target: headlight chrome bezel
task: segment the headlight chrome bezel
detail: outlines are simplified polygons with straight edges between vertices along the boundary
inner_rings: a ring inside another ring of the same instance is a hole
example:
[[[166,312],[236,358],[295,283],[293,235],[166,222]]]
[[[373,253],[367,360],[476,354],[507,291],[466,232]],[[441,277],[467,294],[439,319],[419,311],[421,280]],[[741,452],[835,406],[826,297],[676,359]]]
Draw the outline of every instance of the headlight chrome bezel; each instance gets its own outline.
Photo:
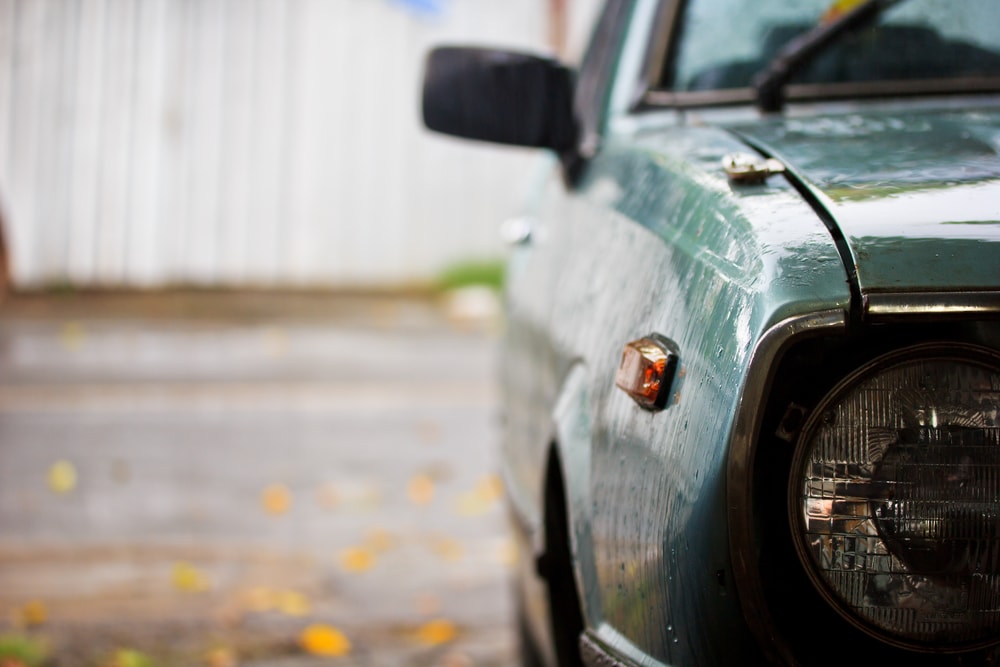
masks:
[[[911,365],[924,363],[967,364],[978,368],[993,376],[995,386],[1000,376],[1000,354],[988,348],[958,343],[922,343],[886,353],[867,362],[835,384],[816,405],[800,431],[788,481],[788,518],[795,549],[802,566],[816,590],[837,613],[854,627],[882,642],[911,650],[956,653],[980,649],[1000,643],[1000,637],[994,635],[968,640],[943,642],[939,636],[924,638],[903,635],[885,628],[853,607],[824,573],[808,542],[808,513],[805,509],[806,466],[816,445],[812,440],[824,426],[824,419],[828,420],[831,409],[841,407],[855,391],[869,383]],[[874,468],[883,462],[868,460],[865,464]],[[866,501],[870,511],[873,501],[869,494]],[[880,528],[878,538],[887,541]],[[911,573],[911,576],[927,576],[927,573]],[[874,514],[869,518],[874,524],[877,520]],[[870,483],[876,485],[874,472]]]

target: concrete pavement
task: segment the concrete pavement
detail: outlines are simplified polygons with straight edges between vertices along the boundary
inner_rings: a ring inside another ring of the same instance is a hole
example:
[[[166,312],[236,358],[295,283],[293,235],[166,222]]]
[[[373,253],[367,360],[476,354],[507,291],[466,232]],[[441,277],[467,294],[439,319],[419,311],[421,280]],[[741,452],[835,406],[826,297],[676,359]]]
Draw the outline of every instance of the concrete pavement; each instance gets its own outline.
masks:
[[[258,665],[500,665],[514,661],[506,569],[514,556],[506,531],[495,461],[497,431],[495,331],[487,323],[448,316],[436,301],[421,297],[176,293],[172,294],[17,297],[0,306],[0,621],[3,632],[47,642],[56,665],[121,665],[128,650],[157,664]]]

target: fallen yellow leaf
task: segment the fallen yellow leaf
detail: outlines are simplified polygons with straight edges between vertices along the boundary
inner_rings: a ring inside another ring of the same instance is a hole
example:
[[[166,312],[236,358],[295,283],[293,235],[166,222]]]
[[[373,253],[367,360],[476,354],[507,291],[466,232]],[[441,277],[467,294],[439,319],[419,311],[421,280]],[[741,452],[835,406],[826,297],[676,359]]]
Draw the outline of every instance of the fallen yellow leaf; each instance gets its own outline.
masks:
[[[486,502],[494,502],[499,500],[503,495],[504,490],[502,481],[498,475],[493,474],[482,477],[476,488],[476,493],[480,498]]]
[[[824,25],[829,23],[848,13],[857,7],[862,4],[863,0],[838,0],[829,6],[820,19],[820,24]]]
[[[457,629],[453,623],[444,619],[436,619],[425,624],[418,629],[416,636],[418,641],[423,644],[430,646],[435,646],[447,643],[453,641],[457,635]]]
[[[309,625],[300,635],[299,640],[300,645],[308,654],[336,657],[347,655],[351,650],[351,644],[347,637],[340,631],[332,626],[321,624]]]
[[[267,513],[274,515],[284,514],[290,509],[292,502],[291,492],[284,484],[276,483],[265,488],[262,494],[261,501],[262,506]]]
[[[86,338],[86,330],[82,324],[74,321],[65,323],[60,332],[60,339],[64,347],[69,350],[74,351],[78,350],[83,344]]]
[[[277,609],[286,615],[298,617],[307,615],[311,609],[311,604],[308,598],[301,593],[291,590],[283,590],[277,592]]]
[[[370,550],[364,547],[352,547],[345,550],[341,553],[341,564],[346,571],[353,573],[359,573],[364,572],[372,568],[375,563],[375,554]]]
[[[43,602],[37,600],[33,600],[28,602],[20,609],[18,614],[20,622],[26,627],[34,627],[44,624],[48,619],[48,612],[47,608]]]
[[[53,492],[60,494],[67,494],[75,489],[77,482],[77,474],[75,466],[70,462],[66,460],[58,460],[49,468],[48,475],[48,485]]]
[[[490,501],[484,500],[478,492],[475,491],[462,494],[455,502],[454,509],[457,514],[468,517],[482,515],[489,511],[493,503]]]
[[[503,485],[499,477],[495,475],[489,475],[481,478],[478,484],[472,491],[463,494],[455,501],[455,512],[463,516],[477,516],[487,512],[499,501],[503,494]]]
[[[179,590],[186,592],[203,592],[209,590],[211,586],[210,582],[207,576],[190,563],[184,562],[179,562],[174,564],[173,571],[173,585]]]
[[[418,505],[425,505],[431,502],[433,498],[435,490],[434,482],[427,474],[418,474],[411,479],[408,485],[407,490],[408,496],[411,502]]]
[[[500,546],[497,553],[497,558],[501,564],[510,567],[516,565],[519,557],[519,552],[517,543],[511,539],[506,539]]]
[[[374,553],[384,553],[394,548],[396,544],[396,538],[389,532],[379,528],[375,528],[368,532],[365,543]]]
[[[113,655],[109,663],[109,667],[153,667],[153,659],[139,651],[128,649],[117,649]]]
[[[453,562],[461,559],[464,554],[464,548],[462,544],[456,540],[448,538],[443,538],[435,541],[432,545],[433,550],[444,560]]]
[[[236,656],[233,650],[226,647],[218,647],[209,651],[205,656],[205,664],[209,667],[235,667],[238,663]]]

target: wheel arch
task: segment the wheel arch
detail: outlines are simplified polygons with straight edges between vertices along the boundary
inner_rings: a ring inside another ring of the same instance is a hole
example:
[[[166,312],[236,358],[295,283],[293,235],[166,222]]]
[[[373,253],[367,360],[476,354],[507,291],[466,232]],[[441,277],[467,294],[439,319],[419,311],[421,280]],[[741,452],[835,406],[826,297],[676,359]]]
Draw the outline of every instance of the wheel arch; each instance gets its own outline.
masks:
[[[548,513],[548,503],[559,501],[554,497],[553,474],[561,475],[562,493],[565,505],[571,562],[585,627],[596,627],[602,619],[591,528],[591,471],[593,419],[593,407],[587,379],[587,366],[579,362],[569,370],[553,411],[553,437],[546,464],[545,481],[545,500]]]

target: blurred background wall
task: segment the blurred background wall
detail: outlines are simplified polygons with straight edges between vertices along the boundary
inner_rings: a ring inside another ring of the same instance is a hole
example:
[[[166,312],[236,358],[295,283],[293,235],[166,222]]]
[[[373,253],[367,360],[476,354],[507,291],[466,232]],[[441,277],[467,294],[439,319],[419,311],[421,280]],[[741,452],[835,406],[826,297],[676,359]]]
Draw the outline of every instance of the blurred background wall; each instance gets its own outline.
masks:
[[[450,263],[499,256],[498,225],[526,191],[538,155],[515,149],[481,147],[425,134],[419,127],[419,91],[423,54],[435,42],[481,43],[578,54],[598,0],[0,0],[0,206],[13,286],[28,289],[67,284],[90,287],[227,286],[320,287],[393,287],[425,282]]]

